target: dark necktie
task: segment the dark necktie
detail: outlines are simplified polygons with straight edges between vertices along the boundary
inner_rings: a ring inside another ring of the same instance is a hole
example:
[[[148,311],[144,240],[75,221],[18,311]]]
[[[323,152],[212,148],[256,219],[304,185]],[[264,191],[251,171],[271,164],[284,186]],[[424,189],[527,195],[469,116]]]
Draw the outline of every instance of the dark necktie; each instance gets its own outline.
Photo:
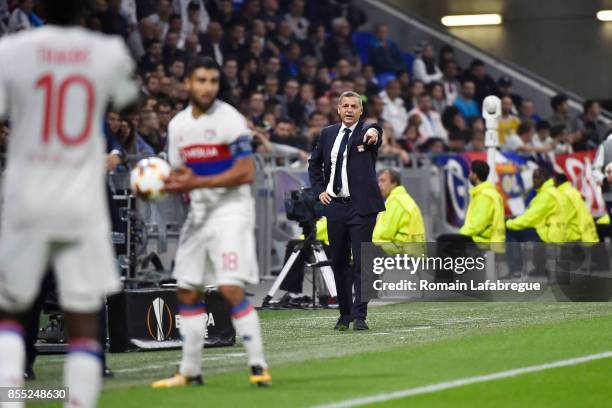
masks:
[[[338,152],[336,160],[334,177],[333,184],[333,190],[334,194],[338,195],[342,189],[342,168],[344,156],[344,153],[347,147],[349,136],[351,132],[350,128],[345,128],[344,133]]]

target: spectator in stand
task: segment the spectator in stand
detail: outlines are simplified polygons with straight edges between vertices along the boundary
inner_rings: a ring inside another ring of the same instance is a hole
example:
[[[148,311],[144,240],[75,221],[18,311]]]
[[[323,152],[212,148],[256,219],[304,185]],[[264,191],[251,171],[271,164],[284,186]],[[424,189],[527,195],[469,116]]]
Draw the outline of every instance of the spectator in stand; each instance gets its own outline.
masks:
[[[136,134],[135,129],[131,121],[126,118],[122,118],[120,124],[118,136],[118,139],[127,156],[126,159],[127,163],[131,164],[135,163],[142,158],[147,157],[154,156],[155,152],[152,147],[147,144],[141,137]]]
[[[448,139],[447,132],[442,123],[440,114],[432,109],[432,103],[431,98],[428,93],[423,93],[418,98],[416,107],[407,114],[410,116],[416,114],[421,117],[421,124],[419,130],[421,135],[427,139],[432,138],[441,138],[445,143]]]
[[[243,25],[248,32],[252,32],[252,25],[253,21],[257,18],[260,13],[261,9],[260,4],[260,0],[244,0],[240,8],[239,12],[234,14],[232,18],[231,24],[238,24]]]
[[[276,56],[270,56],[266,61],[264,67],[263,74],[266,76],[274,76],[278,78],[280,75],[281,66],[281,62],[279,58]]]
[[[285,20],[279,22],[275,38],[272,39],[273,44],[274,43],[280,54],[285,53],[290,44],[295,41],[295,40],[292,28],[289,22]]]
[[[441,115],[448,106],[446,97],[442,83],[438,82],[432,82],[427,85],[428,93],[431,97],[432,105],[433,109]]]
[[[408,165],[411,160],[409,153],[400,145],[394,136],[392,128],[387,124],[382,125],[383,131],[383,140],[379,149],[379,154],[382,155],[398,156],[404,165]],[[371,118],[366,118],[365,124],[374,123]]]
[[[386,85],[385,90],[380,93],[380,96],[385,106],[383,112],[382,117],[385,121],[390,123],[394,133],[398,139],[402,135],[407,123],[408,117],[408,113],[405,108],[403,99],[401,97],[401,91],[399,82],[396,80],[389,80]]]
[[[572,139],[562,123],[557,125],[551,126],[550,133],[555,145],[554,154],[566,154],[574,152],[572,145]]]
[[[154,71],[158,65],[163,63],[162,58],[162,47],[161,42],[157,39],[153,39],[145,42],[145,47],[146,53],[141,59],[139,65],[139,72],[142,74],[148,72]]]
[[[411,110],[413,108],[417,106],[418,97],[426,92],[426,88],[424,82],[420,80],[415,79],[410,82],[407,93],[402,92],[402,97],[404,100],[407,110]],[[401,90],[404,91],[404,89]]]
[[[366,79],[362,76],[359,76],[355,78],[354,83],[354,91],[361,95],[363,105],[366,106],[369,102],[370,98],[374,95],[370,93],[369,94],[367,87],[367,83]]]
[[[199,43],[198,36],[193,33],[185,38],[184,49],[187,55],[187,61],[196,59],[195,58],[199,55],[201,51],[201,47]]]
[[[594,149],[606,139],[608,127],[600,118],[601,112],[601,108],[599,102],[592,100],[586,100],[583,104],[583,113],[577,117],[577,133],[578,141],[574,143],[575,150],[581,150]]]
[[[190,1],[178,0],[188,4],[186,8],[181,10],[182,20],[182,36],[185,38],[190,35],[194,35],[198,36],[206,32],[210,20],[203,3],[202,0],[192,0]]]
[[[309,26],[308,39],[304,43],[304,54],[309,55],[313,57],[318,61],[324,61],[324,49],[326,41],[326,35],[325,26],[322,24],[312,24]]]
[[[282,116],[285,118],[291,118],[295,122],[299,122],[300,118],[303,117],[303,108],[300,103],[299,94],[299,83],[296,79],[291,79],[286,82],[283,90],[283,94],[279,98],[282,108]]]
[[[254,126],[263,127],[263,123],[265,110],[265,99],[263,94],[259,92],[253,92],[249,99],[249,111],[248,120],[252,122]]]
[[[470,79],[463,79],[461,86],[461,93],[455,100],[454,105],[460,112],[466,120],[476,117],[480,117],[480,111],[479,106],[475,98],[475,92],[476,90],[474,81]]]
[[[223,73],[228,84],[230,88],[235,88],[239,86],[238,71],[238,62],[236,58],[232,57],[227,59],[226,58],[223,68]]]
[[[301,48],[297,42],[292,42],[287,48],[283,59],[281,67],[280,76],[281,80],[285,80],[288,78],[296,78],[299,72],[299,68],[298,64],[301,56]]]
[[[506,96],[510,97],[513,103],[513,107],[512,111],[513,115],[518,113],[518,109],[521,105],[522,97],[512,92],[512,82],[509,76],[503,76],[498,79],[497,85],[498,97],[502,98]]]
[[[464,130],[467,128],[466,121],[457,107],[453,106],[448,106],[444,111],[442,115],[442,123],[445,129],[452,130]],[[473,118],[472,122],[477,119],[479,118]]]
[[[537,149],[547,152],[553,151],[555,147],[555,143],[550,134],[550,124],[546,121],[541,121],[536,124],[536,132],[532,140],[532,145]]]
[[[335,63],[342,58],[347,60],[351,64],[356,64],[357,60],[357,54],[352,42],[351,35],[351,28],[347,20],[342,17],[337,17],[332,22],[332,33],[326,41],[323,51],[325,65],[329,67],[334,66]]]
[[[425,41],[422,41],[419,45],[416,52],[417,56],[413,64],[413,74],[414,78],[422,81],[427,84],[433,81],[438,81],[442,80],[443,75],[436,63],[433,46]]]
[[[186,61],[187,55],[184,51],[178,48],[179,34],[171,32],[168,32],[166,36],[162,52],[162,62],[165,66],[169,66],[174,60],[179,59]]]
[[[339,59],[335,65],[334,69],[335,79],[342,79],[351,77],[351,65],[349,61],[346,59],[343,58]]]
[[[426,142],[427,138],[421,134],[420,129],[422,124],[422,120],[421,115],[417,114],[413,114],[409,116],[407,126],[403,134],[403,139],[401,143],[406,151],[411,152],[418,152],[420,147]]]
[[[249,94],[257,89],[263,81],[263,78],[261,78],[257,59],[252,56],[243,61],[243,67],[240,73],[240,80],[242,89],[245,95],[250,95]]]
[[[262,9],[259,17],[265,24],[268,32],[272,32],[276,31],[278,20],[279,22],[279,4],[278,0],[263,0],[262,5]]]
[[[442,67],[443,75],[442,82],[447,100],[447,105],[453,105],[460,91],[460,84],[457,78],[458,72],[458,64],[454,61],[447,61]]]
[[[367,117],[375,121],[380,124],[384,124],[385,120],[382,117],[384,110],[385,105],[382,99],[379,95],[374,95],[369,98],[368,103],[365,108],[365,112]]]
[[[537,124],[543,119],[537,114],[535,112],[534,104],[532,100],[528,98],[523,98],[519,107],[519,117],[521,121],[526,120],[530,120]]]
[[[475,118],[471,125],[471,134],[469,143],[466,146],[466,151],[481,152],[486,151],[485,142],[485,124],[483,118]]]
[[[475,92],[474,97],[478,106],[481,106],[485,97],[491,95],[495,95],[497,92],[495,81],[486,73],[485,65],[480,59],[474,59],[470,65],[469,71],[465,73],[464,77],[472,80],[475,86]]]
[[[334,115],[333,117],[332,111],[332,107],[331,102],[329,97],[325,96],[320,96],[316,101],[316,110],[326,116],[328,122],[333,123]]]
[[[499,144],[502,145],[504,144],[507,137],[511,135],[516,133],[521,121],[517,116],[513,114],[513,102],[510,96],[503,96],[501,99],[501,115],[498,121],[498,128]]]
[[[319,111],[315,111],[310,114],[308,121],[308,125],[305,130],[304,135],[308,141],[308,151],[312,151],[317,140],[320,135],[322,129],[330,124],[329,120],[326,115]]]
[[[221,48],[223,52],[224,57],[231,57],[239,59],[237,60],[244,59],[245,54],[247,53],[247,45],[244,25],[240,24],[235,24],[230,30],[230,35],[226,37],[222,44]]]
[[[170,0],[159,0],[156,7],[155,12],[147,16],[144,20],[148,20],[153,23],[159,25],[161,29],[161,38],[165,38],[169,30],[170,26],[170,18],[172,14],[172,6]],[[110,2],[111,7],[114,2]],[[127,18],[126,21],[127,24]]]
[[[165,141],[167,140],[168,129],[168,125],[172,117],[172,105],[169,101],[165,99],[161,99],[155,106],[155,112],[157,115],[159,122],[159,130],[161,139]]]
[[[182,33],[184,37],[193,34],[203,33],[207,31],[207,26],[211,20],[205,5],[205,0],[174,0],[172,11],[181,16]]]
[[[517,130],[517,133],[509,135],[506,138],[505,142],[502,146],[502,149],[512,151],[523,153],[531,153],[536,151],[532,143],[532,141],[534,130],[534,124],[530,121],[525,121],[520,124]]]
[[[277,123],[269,140],[273,143],[290,146],[294,147],[303,151],[308,151],[310,147],[308,139],[302,135],[298,135],[295,124],[291,119],[285,118],[281,118]]]
[[[219,22],[211,21],[208,25],[206,34],[199,34],[199,41],[201,45],[201,55],[210,56],[216,61],[219,66],[223,66],[224,58],[223,42],[224,34],[223,26]]]
[[[453,131],[449,133],[448,140],[449,140],[448,144],[448,148],[450,152],[458,153],[465,152],[466,150],[467,139],[471,137],[471,134],[469,130],[464,130],[462,131]]]
[[[209,2],[209,9],[211,10],[212,18],[213,20],[217,21],[223,25],[223,27],[229,27],[234,23],[235,19],[235,15],[232,0],[221,0],[217,2]]]
[[[288,22],[292,29],[294,35],[297,40],[302,41],[306,40],[308,32],[309,25],[309,21],[304,17],[304,0],[292,0],[289,5],[288,11],[283,18]]]
[[[397,73],[398,71],[406,69],[401,53],[396,43],[389,38],[387,25],[383,23],[379,23],[375,25],[374,32],[376,39],[374,43],[368,48],[368,58],[377,73]]]
[[[145,85],[141,89],[140,95],[142,100],[149,96],[156,98],[159,96],[160,88],[160,83],[159,79],[156,75],[150,74],[145,77]]]
[[[11,33],[36,27],[35,20],[42,21],[37,17],[34,19],[30,17],[33,15],[34,1],[32,0],[19,0],[17,3],[17,7],[14,9],[9,20],[8,27],[8,31]]]
[[[279,81],[277,77],[272,75],[268,75],[265,80],[264,85],[263,92],[265,102],[267,106],[278,103],[281,103],[278,93],[279,89]]]
[[[299,73],[297,76],[297,80],[301,83],[308,83],[316,86],[317,80],[317,61],[314,57],[310,56],[305,56],[300,60],[299,67]]]
[[[171,64],[168,69],[168,76],[177,80],[178,81],[182,81],[184,78],[185,68],[184,61],[180,59],[175,59]]]
[[[145,109],[140,112],[138,131],[136,133],[150,146],[151,146],[156,154],[164,150],[166,142],[160,135],[160,125],[158,117],[154,110]]]
[[[569,110],[568,97],[564,94],[558,94],[551,98],[550,102],[553,114],[548,120],[552,128],[559,125],[563,125],[568,133],[569,138],[573,140],[576,129],[576,120],[571,115]]]
[[[452,62],[456,63],[456,58],[454,50],[450,45],[445,45],[440,48],[438,61],[438,65],[443,72],[445,67],[448,63]]]
[[[303,109],[303,114],[302,119],[297,123],[300,127],[306,123],[308,119],[311,115],[316,110],[314,86],[308,83],[305,83],[300,86],[300,103]]]

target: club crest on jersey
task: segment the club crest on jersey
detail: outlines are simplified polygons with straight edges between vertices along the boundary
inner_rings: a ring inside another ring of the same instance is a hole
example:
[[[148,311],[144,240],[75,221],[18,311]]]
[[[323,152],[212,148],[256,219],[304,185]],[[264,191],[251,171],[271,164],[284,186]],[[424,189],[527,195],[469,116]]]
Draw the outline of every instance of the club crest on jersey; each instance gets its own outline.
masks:
[[[204,132],[204,139],[208,141],[213,140],[216,138],[216,130],[214,129],[206,129]]]

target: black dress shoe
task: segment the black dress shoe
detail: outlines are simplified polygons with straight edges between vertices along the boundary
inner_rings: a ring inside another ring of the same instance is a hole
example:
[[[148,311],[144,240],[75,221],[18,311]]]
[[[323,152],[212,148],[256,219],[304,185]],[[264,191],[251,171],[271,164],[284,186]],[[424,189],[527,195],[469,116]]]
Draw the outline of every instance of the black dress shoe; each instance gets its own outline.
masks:
[[[334,328],[334,330],[344,331],[348,330],[351,320],[350,318],[344,316],[340,316]]]
[[[369,328],[367,324],[364,319],[355,319],[353,326],[353,329],[356,331],[369,330]]]
[[[103,378],[114,378],[114,373],[109,367],[105,366],[103,368]]]
[[[36,376],[33,370],[32,366],[27,366],[24,375],[24,379],[27,381],[35,380],[36,378]]]

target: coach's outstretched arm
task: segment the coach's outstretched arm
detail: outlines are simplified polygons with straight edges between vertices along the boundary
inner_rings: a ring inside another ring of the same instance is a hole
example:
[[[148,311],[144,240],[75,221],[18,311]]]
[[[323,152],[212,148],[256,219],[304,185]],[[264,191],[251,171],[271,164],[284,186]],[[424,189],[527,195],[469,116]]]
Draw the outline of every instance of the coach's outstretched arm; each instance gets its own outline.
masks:
[[[174,170],[165,182],[165,191],[170,192],[181,193],[190,191],[198,188],[235,187],[244,184],[249,184],[254,181],[255,171],[255,165],[252,157],[245,157],[236,160],[231,168],[217,175],[205,176],[197,176],[189,167],[181,167]]]

